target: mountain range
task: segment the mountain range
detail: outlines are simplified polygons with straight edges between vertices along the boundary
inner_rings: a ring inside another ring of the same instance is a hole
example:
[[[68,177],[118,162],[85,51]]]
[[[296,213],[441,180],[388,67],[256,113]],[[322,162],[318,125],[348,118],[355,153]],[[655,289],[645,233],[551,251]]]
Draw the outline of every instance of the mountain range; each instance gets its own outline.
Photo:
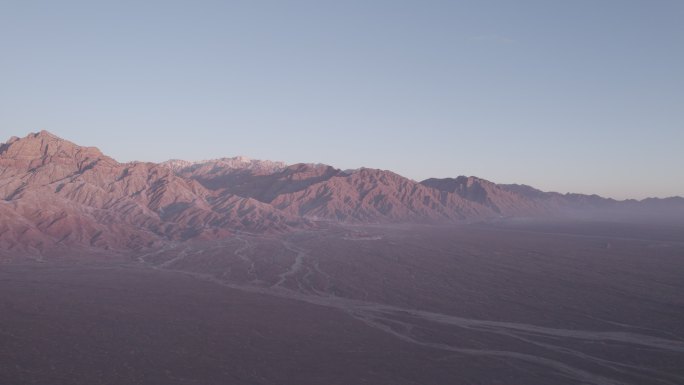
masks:
[[[417,182],[390,171],[367,168],[345,171],[323,164],[285,164],[281,162],[253,160],[240,157],[193,162],[174,160],[161,163],[140,162],[120,163],[92,147],[80,146],[44,131],[21,138],[14,137],[0,145],[0,253],[8,255],[57,253],[66,249],[87,252],[134,252],[161,246],[169,242],[219,239],[238,232],[277,233],[338,223],[351,224],[416,223],[449,223],[523,217],[549,218],[626,217],[634,216],[684,218],[684,197],[619,201],[594,195],[568,194],[541,191],[529,186],[497,184],[477,177],[433,178]]]

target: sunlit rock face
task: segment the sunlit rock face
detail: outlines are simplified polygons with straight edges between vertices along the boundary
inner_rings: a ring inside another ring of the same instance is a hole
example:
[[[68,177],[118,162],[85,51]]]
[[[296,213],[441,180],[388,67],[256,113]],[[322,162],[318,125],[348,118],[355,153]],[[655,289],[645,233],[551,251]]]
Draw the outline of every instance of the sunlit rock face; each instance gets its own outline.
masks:
[[[572,217],[634,215],[680,217],[684,215],[684,198],[617,201],[593,195],[546,193],[525,185],[500,185],[475,177],[429,179],[419,183],[390,171],[367,168],[345,171],[323,164],[287,164],[239,157],[194,162],[174,160],[158,164],[142,162],[120,163],[100,152],[97,148],[80,146],[44,131],[21,138],[13,137],[0,146],[0,240],[3,253],[42,253],[52,249],[71,248],[126,251],[157,247],[166,243],[223,238],[237,232],[276,233],[317,226],[322,223],[447,223],[490,220],[513,217]]]

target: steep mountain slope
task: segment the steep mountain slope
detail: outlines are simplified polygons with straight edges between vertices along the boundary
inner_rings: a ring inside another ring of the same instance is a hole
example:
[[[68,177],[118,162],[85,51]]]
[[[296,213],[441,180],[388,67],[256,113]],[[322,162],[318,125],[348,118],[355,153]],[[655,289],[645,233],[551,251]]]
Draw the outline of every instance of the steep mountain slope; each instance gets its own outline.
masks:
[[[12,139],[0,147],[0,197],[3,201],[2,212],[4,226],[0,238],[8,250],[29,245],[39,250],[60,245],[71,245],[128,250],[157,245],[165,241],[222,237],[235,230],[258,231],[279,231],[302,222],[297,218],[293,218],[255,200],[229,195],[215,197],[199,183],[177,176],[170,168],[150,163],[121,164],[91,148],[81,147],[44,131],[21,139]]]
[[[269,203],[279,195],[285,193],[289,193],[305,189],[311,185],[341,174],[341,171],[330,166],[324,165],[300,164],[282,167],[270,167],[272,164],[253,166],[253,164],[244,164],[245,167],[225,167],[220,163],[212,161],[199,165],[191,165],[176,169],[176,173],[185,178],[196,180],[208,189],[224,194],[235,194],[240,196],[253,198],[265,203]]]
[[[179,171],[180,175],[196,180],[206,187],[220,194],[234,194],[257,199],[289,214],[316,220],[323,220],[362,223],[366,222],[429,221],[449,221],[497,216],[494,211],[478,202],[470,202],[456,194],[444,193],[422,185],[389,171],[364,168],[351,172],[345,172],[327,165],[297,164],[272,173],[257,173],[249,169],[218,173],[210,173],[187,168]]]
[[[198,162],[170,161],[159,164],[139,162],[119,163],[92,147],[82,147],[43,131],[0,144],[0,254],[44,254],[48,251],[68,249],[128,251],[160,246],[166,243],[198,239],[218,239],[237,231],[268,233],[311,226],[317,221],[355,223],[422,222],[444,223],[467,220],[485,220],[504,217],[583,217],[590,216],[684,219],[684,198],[617,201],[592,195],[545,192],[523,185],[500,185],[475,177],[429,179],[419,183],[389,171],[364,168],[347,172],[321,164],[297,164],[288,166],[280,162],[251,160],[241,157]]]
[[[531,199],[515,191],[505,189],[491,182],[475,177],[470,177],[460,176],[456,178],[437,179],[433,178],[421,182],[421,184],[444,192],[455,194],[471,202],[475,202],[483,205],[489,208],[494,212],[504,216],[521,215],[526,215],[530,216],[546,214],[551,214],[555,207],[537,199]]]
[[[362,222],[436,221],[441,222],[483,217],[494,214],[488,208],[476,203],[470,203],[455,194],[442,194],[438,191],[421,185],[411,180],[389,171],[363,168],[351,174],[339,173],[323,181],[311,185],[304,189],[290,193],[280,194],[270,202],[275,207],[290,213],[310,218],[339,221]]]

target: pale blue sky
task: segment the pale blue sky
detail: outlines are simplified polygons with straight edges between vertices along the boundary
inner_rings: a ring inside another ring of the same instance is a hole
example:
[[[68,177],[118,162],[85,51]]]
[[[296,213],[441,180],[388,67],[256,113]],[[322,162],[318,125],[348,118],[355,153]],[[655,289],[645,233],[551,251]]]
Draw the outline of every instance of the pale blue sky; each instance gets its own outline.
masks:
[[[390,169],[415,180],[471,174],[502,183],[525,183],[549,191],[595,193],[616,198],[684,195],[684,1],[509,1],[258,1],[0,1],[0,140],[44,129],[83,145],[95,145],[118,160],[202,159],[237,155],[294,162],[322,162],[342,168],[370,167]]]

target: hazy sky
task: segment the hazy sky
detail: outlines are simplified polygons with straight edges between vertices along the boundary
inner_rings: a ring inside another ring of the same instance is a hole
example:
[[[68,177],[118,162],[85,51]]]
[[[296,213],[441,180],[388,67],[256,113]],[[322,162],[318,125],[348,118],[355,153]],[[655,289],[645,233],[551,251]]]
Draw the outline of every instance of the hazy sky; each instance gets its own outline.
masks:
[[[179,158],[192,160],[238,155],[289,162],[322,162],[342,168],[370,167],[390,169],[415,180],[471,174],[502,183],[526,183],[545,190],[595,193],[616,198],[684,195],[684,1],[550,1],[396,1],[282,1],[0,1],[0,141],[44,129],[83,145],[95,145],[119,161]]]

